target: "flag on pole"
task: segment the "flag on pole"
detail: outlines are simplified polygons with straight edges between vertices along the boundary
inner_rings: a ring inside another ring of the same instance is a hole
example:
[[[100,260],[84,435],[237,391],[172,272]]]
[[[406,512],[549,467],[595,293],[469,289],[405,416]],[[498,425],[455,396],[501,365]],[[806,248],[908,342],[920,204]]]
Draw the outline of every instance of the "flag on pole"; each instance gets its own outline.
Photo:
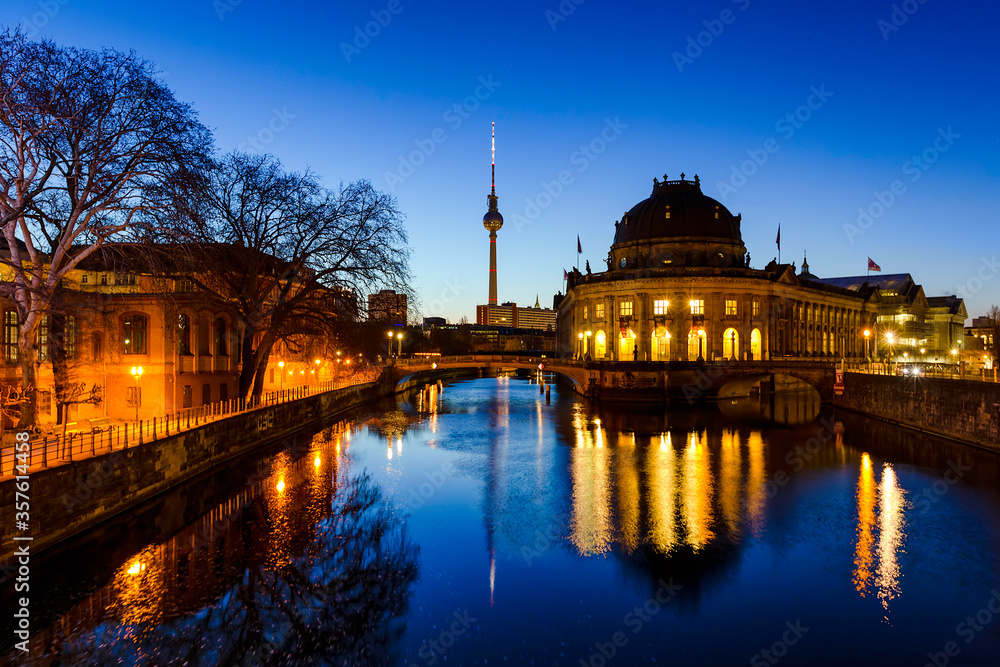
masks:
[[[881,268],[868,256],[868,270],[873,271],[880,272]]]
[[[564,268],[564,281],[568,280],[568,274],[566,270]]]
[[[578,236],[577,240],[578,242],[578,254],[582,253],[582,248],[579,235]]]
[[[778,229],[776,239],[776,244],[779,251],[780,251],[780,224],[779,222]]]

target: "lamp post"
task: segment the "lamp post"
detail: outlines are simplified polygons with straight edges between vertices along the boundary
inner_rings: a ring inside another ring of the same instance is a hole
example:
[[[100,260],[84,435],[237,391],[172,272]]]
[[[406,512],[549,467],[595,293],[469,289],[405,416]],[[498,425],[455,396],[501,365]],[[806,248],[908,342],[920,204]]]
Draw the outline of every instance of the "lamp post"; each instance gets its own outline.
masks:
[[[320,371],[321,359],[317,358],[314,362],[316,366],[316,379],[318,383],[320,379]],[[339,351],[338,354],[339,356]]]
[[[402,332],[397,334],[398,347],[397,356],[401,358],[401,348],[403,336]]]
[[[736,333],[734,329],[730,336],[731,340],[731,360],[736,362]]]
[[[871,335],[871,331],[866,328],[863,332],[864,339],[865,343],[865,352],[866,362],[868,366],[870,372],[870,360],[869,339]]]
[[[891,367],[892,362],[894,355],[894,337],[892,333],[886,333],[886,339],[889,345],[890,350],[889,359],[889,366]]]
[[[391,330],[387,332],[388,339],[388,358],[392,358],[392,352],[391,348],[393,339],[393,333]]]
[[[280,388],[283,392],[283,379],[284,375],[283,371],[285,364],[283,360],[278,362],[279,371],[280,379]]]
[[[583,352],[583,341],[584,335],[581,331],[578,335],[578,354],[577,358],[582,360]]]
[[[143,367],[139,366],[135,366],[131,368],[131,374],[135,381],[135,390],[133,400],[135,407],[135,421],[138,422],[139,420],[138,414],[140,402],[140,392],[139,381],[143,373]]]

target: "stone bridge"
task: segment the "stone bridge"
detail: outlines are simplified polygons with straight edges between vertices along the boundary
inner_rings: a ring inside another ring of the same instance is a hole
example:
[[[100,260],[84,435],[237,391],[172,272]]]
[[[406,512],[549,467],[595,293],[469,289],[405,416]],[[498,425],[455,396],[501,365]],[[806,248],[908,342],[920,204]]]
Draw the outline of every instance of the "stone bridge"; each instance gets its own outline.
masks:
[[[391,370],[398,389],[402,390],[436,380],[440,375],[456,369],[480,369],[485,376],[506,369],[519,369],[559,374],[572,382],[574,390],[579,394],[598,399],[661,402],[683,400],[689,402],[747,395],[754,391],[771,392],[776,390],[812,387],[826,403],[832,400],[836,362],[808,360],[731,361],[725,360],[709,363],[687,362],[591,362],[530,356],[478,354],[474,355],[399,360]]]

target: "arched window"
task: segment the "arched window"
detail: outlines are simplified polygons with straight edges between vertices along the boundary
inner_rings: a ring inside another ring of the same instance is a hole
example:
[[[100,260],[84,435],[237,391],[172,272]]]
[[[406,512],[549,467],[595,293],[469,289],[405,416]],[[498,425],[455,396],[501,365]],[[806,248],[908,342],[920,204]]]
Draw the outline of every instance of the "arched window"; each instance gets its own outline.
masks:
[[[180,355],[191,355],[191,319],[189,315],[185,314],[178,314],[178,350]]]
[[[723,334],[723,357],[726,359],[731,359],[738,358],[739,354],[739,337],[735,328],[727,328]]]
[[[606,355],[606,335],[603,330],[599,330],[595,336],[595,359],[603,359]]]
[[[670,347],[670,335],[665,327],[657,327],[654,331],[651,337],[651,359],[654,361],[669,361]]]
[[[634,356],[636,335],[633,330],[630,328],[620,332],[619,341],[619,360],[633,360]]]
[[[228,342],[226,330],[226,320],[220,317],[215,320],[215,354],[218,356],[228,356]]]
[[[759,329],[755,328],[751,331],[750,342],[752,360],[762,360],[761,352],[762,348],[761,333]]]
[[[701,328],[693,328],[689,331],[688,338],[688,361],[694,361],[700,358],[704,359],[707,349],[707,336],[705,330]]]
[[[128,355],[141,354],[147,354],[147,330],[148,320],[145,315],[137,314],[125,315],[123,328],[124,354]]]

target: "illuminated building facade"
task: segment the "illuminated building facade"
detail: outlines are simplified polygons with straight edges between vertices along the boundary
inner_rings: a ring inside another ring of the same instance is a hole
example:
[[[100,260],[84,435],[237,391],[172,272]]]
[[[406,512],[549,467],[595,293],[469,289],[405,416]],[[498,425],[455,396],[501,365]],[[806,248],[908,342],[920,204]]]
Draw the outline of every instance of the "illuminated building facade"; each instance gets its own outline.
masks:
[[[753,269],[741,235],[741,216],[734,216],[720,203],[702,193],[698,177],[687,181],[682,173],[680,180],[654,180],[652,195],[630,209],[616,225],[605,272],[583,274],[575,269],[568,279],[566,296],[557,296],[559,356],[594,360],[661,361],[765,360],[775,358],[865,358],[864,329],[873,325],[879,309],[879,292],[872,287],[852,290],[796,275],[794,266],[771,261],[764,269]]]
[[[62,284],[66,294],[65,343],[68,385],[81,387],[80,393],[65,400],[68,422],[106,418],[126,420],[160,417],[180,410],[237,398],[243,328],[235,310],[217,298],[213,300],[197,290],[192,280],[160,277],[136,267],[145,266],[141,258],[130,253],[128,246],[116,246],[107,259],[94,253],[67,275]],[[265,374],[264,390],[301,385],[316,379],[316,342],[300,337],[292,342],[293,353],[280,340],[273,348]],[[39,424],[56,421],[57,404],[51,356],[52,320],[44,314],[37,330],[39,403],[37,413]],[[3,364],[0,368],[0,383],[19,386],[18,314],[10,301],[0,303],[4,328]],[[325,302],[338,304],[338,311],[357,314],[354,295],[343,291]],[[93,387],[100,398],[98,402],[72,402],[92,395]],[[141,367],[141,376],[132,372]]]
[[[536,297],[536,303],[534,307],[518,307],[514,302],[507,302],[501,305],[478,305],[476,313],[476,325],[503,326],[552,332],[555,328],[557,317],[555,310],[541,308]]]

